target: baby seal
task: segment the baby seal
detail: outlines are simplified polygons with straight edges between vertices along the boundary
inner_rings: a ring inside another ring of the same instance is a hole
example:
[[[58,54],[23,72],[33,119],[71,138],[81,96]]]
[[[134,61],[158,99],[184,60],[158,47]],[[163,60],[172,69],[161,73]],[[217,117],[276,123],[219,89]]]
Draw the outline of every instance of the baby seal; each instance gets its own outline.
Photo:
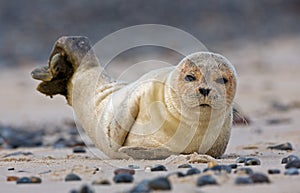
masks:
[[[233,113],[232,107],[237,85],[237,76],[234,68],[226,58],[218,54],[207,52],[199,52],[187,56],[175,66],[155,70],[147,73],[134,82],[130,83],[125,83],[115,80],[107,74],[94,53],[87,38],[83,37],[61,37],[55,44],[50,57],[48,66],[35,69],[32,73],[32,77],[42,81],[36,90],[50,96],[60,94],[65,96],[68,102],[72,106],[81,125],[98,148],[111,158],[125,158],[132,157],[138,159],[149,159],[164,158],[172,154],[190,154],[196,152],[200,154],[207,154],[217,158],[224,153],[230,137]]]

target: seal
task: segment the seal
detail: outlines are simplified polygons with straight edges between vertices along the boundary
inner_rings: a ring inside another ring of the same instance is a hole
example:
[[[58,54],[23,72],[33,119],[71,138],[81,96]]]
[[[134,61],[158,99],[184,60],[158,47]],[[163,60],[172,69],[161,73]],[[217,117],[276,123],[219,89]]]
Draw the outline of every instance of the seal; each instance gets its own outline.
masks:
[[[80,123],[95,145],[110,158],[120,158],[151,159],[164,158],[174,154],[191,154],[195,152],[219,158],[225,151],[230,137],[233,113],[233,101],[236,93],[237,77],[234,67],[226,58],[218,54],[209,52],[198,52],[185,57],[175,66],[154,70],[147,73],[134,82],[126,83],[116,80],[109,76],[101,65],[92,49],[87,37],[60,37],[55,43],[47,67],[40,67],[32,71],[32,77],[42,81],[36,89],[40,92],[49,96],[60,94],[65,96],[68,102],[73,108]]]

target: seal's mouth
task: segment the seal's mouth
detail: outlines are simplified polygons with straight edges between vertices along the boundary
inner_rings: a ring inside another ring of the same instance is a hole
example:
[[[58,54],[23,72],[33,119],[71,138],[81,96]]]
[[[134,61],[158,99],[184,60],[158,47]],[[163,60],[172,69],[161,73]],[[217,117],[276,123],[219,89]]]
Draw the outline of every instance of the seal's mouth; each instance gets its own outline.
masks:
[[[199,106],[203,108],[207,108],[212,107],[208,104],[200,104]]]

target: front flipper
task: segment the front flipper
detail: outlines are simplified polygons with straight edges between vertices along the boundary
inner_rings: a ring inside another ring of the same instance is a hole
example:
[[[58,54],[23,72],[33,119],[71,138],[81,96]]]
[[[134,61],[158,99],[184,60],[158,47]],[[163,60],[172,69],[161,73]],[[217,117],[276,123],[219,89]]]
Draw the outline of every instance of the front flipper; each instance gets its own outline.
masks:
[[[58,39],[55,43],[53,48],[49,59],[48,66],[39,67],[33,70],[31,73],[32,78],[43,81],[37,87],[38,91],[46,95],[51,97],[54,95],[60,94],[65,96],[68,100],[68,84],[71,78],[81,63],[84,57],[86,57],[90,52],[89,57],[92,58],[92,61],[96,61],[94,54],[91,50],[91,46],[88,38],[80,36],[66,36]],[[94,65],[98,62],[93,62]]]
[[[66,96],[67,96],[67,85],[69,80],[73,74],[74,70],[71,63],[66,58],[63,53],[57,53],[51,57],[50,61],[48,66],[39,67],[33,70],[31,74],[31,76],[35,79],[43,81],[38,85],[37,90],[42,93],[46,95],[51,97],[54,95],[60,94]]]
[[[148,148],[140,147],[124,146],[119,149],[119,152],[121,152],[126,154],[131,157],[135,159],[149,159],[147,160],[156,159],[164,159],[172,155],[176,154],[178,153],[175,153],[166,148],[162,147],[156,148]]]

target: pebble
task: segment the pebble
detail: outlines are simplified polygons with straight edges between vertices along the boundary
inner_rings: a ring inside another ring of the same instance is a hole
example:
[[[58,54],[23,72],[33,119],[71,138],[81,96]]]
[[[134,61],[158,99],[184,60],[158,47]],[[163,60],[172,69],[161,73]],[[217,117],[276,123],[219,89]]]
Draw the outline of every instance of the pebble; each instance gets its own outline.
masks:
[[[149,184],[149,180],[143,180],[139,183],[128,192],[129,193],[150,193],[151,191],[148,185]]]
[[[270,183],[270,181],[268,177],[269,176],[264,175],[266,174],[258,173],[254,173],[249,176],[252,180],[253,182],[254,183]]]
[[[65,178],[65,181],[81,181],[81,178],[77,175],[73,173],[68,174]]]
[[[127,166],[129,167],[127,168],[132,169],[137,169],[141,168],[137,165],[131,164]]]
[[[207,167],[210,168],[214,167],[214,166],[218,165],[217,162],[213,161],[211,161],[209,162]]]
[[[164,177],[159,177],[149,181],[148,184],[149,189],[154,190],[170,190],[172,189],[170,181],[169,182],[168,178]]]
[[[272,149],[279,150],[288,151],[293,150],[293,148],[291,144],[291,143],[288,142],[286,143],[273,146],[269,146],[268,149]]]
[[[83,185],[79,190],[78,193],[93,193],[96,192],[92,189],[93,188],[87,185]]]
[[[86,149],[82,146],[77,146],[73,148],[73,153],[86,153]]]
[[[15,168],[11,167],[7,169],[9,170],[7,171],[11,171],[15,170]]]
[[[191,169],[187,170],[186,175],[187,176],[191,175],[200,174],[201,172],[199,169],[195,168],[189,168]]]
[[[287,169],[284,173],[284,175],[299,175],[299,172],[297,168],[291,168]]]
[[[298,168],[299,170],[300,166],[300,160],[294,160],[289,162],[285,165],[286,170],[287,169],[292,168]]]
[[[286,164],[287,163],[295,160],[299,160],[299,157],[294,155],[290,155],[288,156],[283,158],[281,162],[282,164]]]
[[[93,188],[87,185],[82,185],[84,186],[81,186],[79,190],[74,190],[76,189],[71,190],[70,193],[92,193],[96,192],[92,189]]]
[[[251,166],[260,165],[261,163],[259,159],[255,158],[247,158],[244,163],[246,167],[247,166]]]
[[[19,178],[16,182],[18,184],[28,184],[32,183],[30,178],[28,177],[21,177],[23,178]]]
[[[231,169],[235,169],[239,166],[236,164],[232,164],[228,165]]]
[[[178,168],[192,168],[192,165],[188,164],[181,164],[183,165],[179,165]]]
[[[244,157],[239,157],[236,159],[236,163],[244,163],[246,160],[246,158]]]
[[[102,179],[98,180],[94,180],[92,183],[92,185],[110,185],[111,184],[109,180],[105,179]]]
[[[20,178],[19,177],[15,176],[7,176],[7,181],[16,181]]]
[[[177,172],[176,175],[177,173],[177,177],[181,178],[179,177],[185,177],[186,175],[185,174],[181,172]]]
[[[206,175],[199,177],[197,180],[197,186],[213,185],[216,185],[217,183],[216,179],[210,175]]]
[[[234,171],[234,173],[242,175],[245,174],[250,175],[254,173],[252,169],[250,168],[238,168],[238,169]]]
[[[278,169],[269,169],[268,172],[268,174],[280,174],[280,170]]]
[[[166,167],[163,165],[158,165],[151,167],[151,169],[152,173],[154,171],[167,171]]]
[[[129,183],[133,182],[134,179],[132,175],[127,173],[120,173],[122,174],[118,174],[114,176],[113,181],[116,183]]]
[[[214,167],[204,169],[204,171],[202,172],[212,171],[220,173],[223,171],[225,171],[227,173],[231,173],[232,170],[231,167],[230,167],[226,165],[217,165],[213,166]]]
[[[134,175],[135,174],[135,170],[122,168],[119,168],[115,170],[114,173],[115,175],[122,174],[127,174]]]
[[[30,176],[31,183],[36,183],[37,184],[42,183],[42,182],[41,178],[32,176],[31,178]]]
[[[253,182],[251,178],[247,177],[237,177],[235,180],[235,184],[239,185],[248,184],[252,184]]]

